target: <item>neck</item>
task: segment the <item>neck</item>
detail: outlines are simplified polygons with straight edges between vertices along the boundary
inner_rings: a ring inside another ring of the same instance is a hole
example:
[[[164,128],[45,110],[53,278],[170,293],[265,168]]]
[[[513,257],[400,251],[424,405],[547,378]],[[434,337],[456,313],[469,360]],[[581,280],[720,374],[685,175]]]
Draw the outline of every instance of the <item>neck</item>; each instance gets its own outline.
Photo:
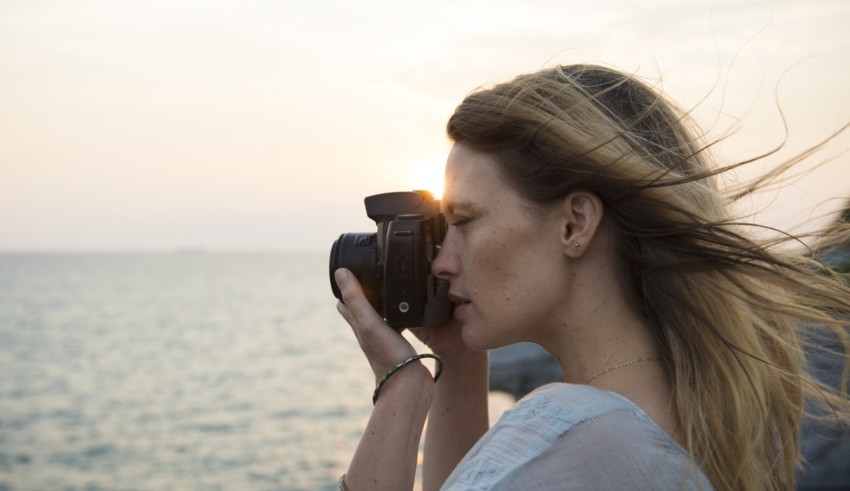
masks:
[[[565,289],[570,292],[561,306],[548,317],[555,322],[536,332],[539,337],[534,340],[544,347],[559,363],[566,383],[587,384],[622,395],[644,409],[657,424],[682,445],[682,440],[673,396],[674,392],[662,363],[658,361],[632,362],[641,359],[661,359],[660,346],[648,320],[632,308],[620,281],[621,271],[610,247],[603,239],[600,245],[588,249],[588,253],[579,260],[573,260],[564,265],[570,271]]]
[[[553,338],[539,342],[554,356],[564,373],[565,383],[588,383],[592,379],[597,380],[618,376],[618,372],[631,371],[642,367],[643,363],[629,364],[635,360],[646,359],[657,359],[659,355],[658,348],[647,322],[626,308],[612,308],[608,305],[600,305],[591,319],[581,323],[576,320],[562,322],[563,329],[559,330]],[[630,365],[614,370],[610,369],[624,364]]]
[[[589,385],[624,396],[640,407],[667,433],[682,446],[684,442],[676,413],[672,387],[661,362],[658,347],[647,322],[639,316],[615,309],[601,309],[595,318],[598,322],[589,322],[583,325],[564,325],[563,336],[541,343],[559,363],[564,374],[564,382]]]
[[[546,328],[535,331],[540,338],[535,340],[545,348],[558,362],[568,383],[585,383],[593,376],[614,366],[644,357],[658,358],[659,350],[648,320],[632,308],[617,277],[617,271],[604,265],[613,264],[613,259],[607,261],[598,253],[567,265],[571,269],[569,282],[563,286],[571,294],[547,317],[554,321]]]
[[[659,362],[662,360],[660,358],[652,357],[639,357],[641,358],[636,358],[605,369],[599,372],[588,379],[584,384],[589,385],[595,380],[600,377],[610,372],[624,368],[627,368],[633,365],[644,362]]]

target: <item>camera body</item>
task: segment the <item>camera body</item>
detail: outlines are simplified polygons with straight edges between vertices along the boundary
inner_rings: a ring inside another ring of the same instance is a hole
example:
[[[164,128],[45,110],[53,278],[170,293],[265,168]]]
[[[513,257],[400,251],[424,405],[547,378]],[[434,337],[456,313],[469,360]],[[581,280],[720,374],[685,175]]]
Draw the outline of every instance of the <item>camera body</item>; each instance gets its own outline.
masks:
[[[342,296],[334,279],[334,273],[340,266],[351,270],[360,283],[369,302],[391,327],[398,328],[437,325],[451,318],[452,306],[448,298],[448,282],[431,275],[431,264],[437,253],[446,231],[445,217],[440,212],[440,203],[427,191],[383,193],[365,198],[366,215],[377,223],[377,233],[344,233],[332,245],[329,264],[331,286],[335,297],[341,300]]]

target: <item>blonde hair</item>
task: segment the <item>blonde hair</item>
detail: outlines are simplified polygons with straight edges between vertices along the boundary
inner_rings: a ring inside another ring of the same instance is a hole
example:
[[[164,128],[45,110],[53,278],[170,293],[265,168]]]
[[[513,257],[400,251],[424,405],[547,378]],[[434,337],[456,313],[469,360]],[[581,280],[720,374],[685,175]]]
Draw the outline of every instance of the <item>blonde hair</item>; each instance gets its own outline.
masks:
[[[780,243],[793,237],[760,241],[747,235],[747,227],[729,216],[729,200],[715,185],[716,175],[735,166],[716,167],[710,160],[707,146],[699,143],[686,116],[652,88],[630,75],[598,66],[576,65],[548,69],[470,94],[458,107],[447,125],[450,139],[494,154],[511,186],[531,201],[544,205],[553,203],[577,188],[597,192],[605,207],[605,219],[615,228],[625,287],[636,310],[649,320],[661,350],[686,448],[717,489],[740,490],[793,489],[800,452],[799,429],[807,400],[829,409],[828,414],[844,424],[849,415],[847,396],[823,386],[806,373],[802,326],[817,326],[838,336],[844,347],[843,360],[847,361],[850,290],[821,264],[806,255],[781,251]],[[846,392],[847,368],[841,384]]]

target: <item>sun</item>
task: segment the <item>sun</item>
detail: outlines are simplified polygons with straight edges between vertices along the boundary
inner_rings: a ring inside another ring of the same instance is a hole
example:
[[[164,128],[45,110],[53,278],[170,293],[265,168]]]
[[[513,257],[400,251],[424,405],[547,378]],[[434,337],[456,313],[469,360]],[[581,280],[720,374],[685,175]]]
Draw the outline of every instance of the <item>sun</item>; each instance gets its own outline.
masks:
[[[423,159],[412,164],[408,168],[408,177],[411,189],[418,190],[426,190],[431,192],[436,199],[441,199],[444,187],[444,175],[445,157],[435,157],[433,158]]]

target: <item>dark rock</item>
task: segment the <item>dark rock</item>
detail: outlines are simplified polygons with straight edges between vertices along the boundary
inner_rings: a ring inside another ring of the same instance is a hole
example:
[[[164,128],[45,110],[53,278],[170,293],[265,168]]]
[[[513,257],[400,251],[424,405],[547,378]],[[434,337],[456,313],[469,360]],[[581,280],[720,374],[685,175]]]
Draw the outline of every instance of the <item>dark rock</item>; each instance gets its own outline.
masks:
[[[563,381],[563,374],[557,362],[542,348],[538,345],[533,343],[519,343],[490,351],[490,390],[510,393],[515,399],[519,399],[538,387],[553,382]]]
[[[850,490],[850,427],[845,423],[838,421],[831,417],[828,409],[818,407],[810,402],[807,406],[807,411],[811,416],[803,421],[801,435],[801,447],[804,463],[798,473],[797,491],[822,490]],[[817,379],[828,386],[835,388],[840,388],[845,359],[842,355],[842,346],[840,340],[833,334],[804,330],[804,338],[807,343],[807,359],[811,373]]]

